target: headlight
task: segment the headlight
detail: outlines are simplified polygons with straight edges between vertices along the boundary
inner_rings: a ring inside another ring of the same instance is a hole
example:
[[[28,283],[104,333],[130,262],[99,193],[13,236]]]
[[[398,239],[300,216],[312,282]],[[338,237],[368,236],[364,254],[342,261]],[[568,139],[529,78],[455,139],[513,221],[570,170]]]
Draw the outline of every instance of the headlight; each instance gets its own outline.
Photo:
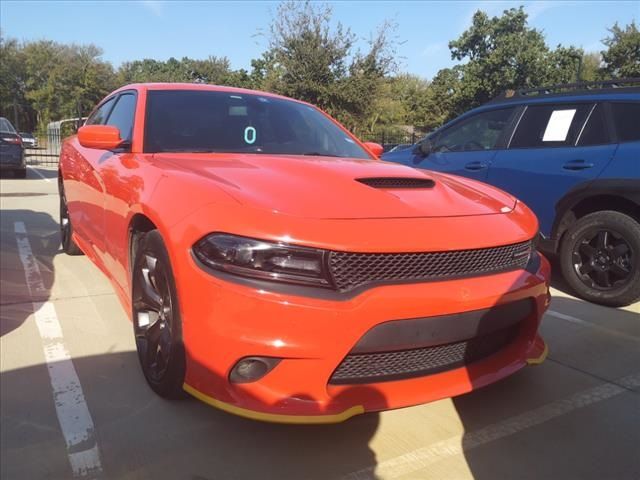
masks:
[[[244,237],[221,233],[214,233],[205,237],[194,245],[193,250],[196,257],[204,264],[214,269],[246,277],[289,283],[327,287],[332,286],[326,267],[325,251],[306,247],[295,246],[281,243],[275,243]]]

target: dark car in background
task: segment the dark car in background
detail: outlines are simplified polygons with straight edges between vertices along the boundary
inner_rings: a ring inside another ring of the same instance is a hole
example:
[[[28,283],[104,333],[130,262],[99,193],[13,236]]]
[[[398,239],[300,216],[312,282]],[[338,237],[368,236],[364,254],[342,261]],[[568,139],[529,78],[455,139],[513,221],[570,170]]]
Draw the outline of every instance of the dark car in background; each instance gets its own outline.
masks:
[[[624,306],[640,300],[640,79],[622,80],[565,85],[510,92],[457,118],[428,135],[411,149],[385,154],[382,159],[415,167],[460,175],[489,183],[510,193],[526,203],[540,218],[540,249],[549,253],[557,253],[564,278],[577,295],[587,300],[610,306]]]
[[[22,139],[13,126],[6,118],[0,116],[0,170],[5,171],[12,171],[17,178],[26,178],[26,167],[24,155],[24,148]]]
[[[23,142],[24,147],[27,148],[37,148],[38,144],[37,138],[32,134],[34,133],[24,132],[19,132],[19,134]]]

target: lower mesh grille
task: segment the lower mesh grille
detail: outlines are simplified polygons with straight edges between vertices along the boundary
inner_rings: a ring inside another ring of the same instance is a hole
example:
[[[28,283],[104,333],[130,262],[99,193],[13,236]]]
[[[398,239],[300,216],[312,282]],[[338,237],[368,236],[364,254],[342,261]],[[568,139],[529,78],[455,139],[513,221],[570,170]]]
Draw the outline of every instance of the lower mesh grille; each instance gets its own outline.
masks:
[[[436,373],[455,368],[477,361],[499,351],[514,339],[518,332],[520,323],[488,334],[463,341],[442,345],[408,350],[359,354],[349,354],[341,363],[332,375],[329,384],[348,384],[371,383],[416,377]]]

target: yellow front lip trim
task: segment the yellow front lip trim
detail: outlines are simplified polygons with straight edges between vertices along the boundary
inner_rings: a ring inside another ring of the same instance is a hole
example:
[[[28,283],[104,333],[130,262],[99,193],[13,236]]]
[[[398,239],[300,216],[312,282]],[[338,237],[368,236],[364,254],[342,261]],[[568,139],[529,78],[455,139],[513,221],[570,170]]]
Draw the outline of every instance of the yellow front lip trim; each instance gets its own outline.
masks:
[[[184,383],[183,388],[186,392],[203,402],[214,407],[235,415],[259,421],[275,423],[302,424],[325,424],[340,423],[354,416],[365,412],[363,405],[354,406],[338,414],[305,416],[265,413],[241,408],[213,398]]]
[[[548,354],[548,347],[545,342],[545,347],[542,353],[539,357],[531,358],[527,359],[526,361],[528,365],[539,365],[543,363],[546,359]]]

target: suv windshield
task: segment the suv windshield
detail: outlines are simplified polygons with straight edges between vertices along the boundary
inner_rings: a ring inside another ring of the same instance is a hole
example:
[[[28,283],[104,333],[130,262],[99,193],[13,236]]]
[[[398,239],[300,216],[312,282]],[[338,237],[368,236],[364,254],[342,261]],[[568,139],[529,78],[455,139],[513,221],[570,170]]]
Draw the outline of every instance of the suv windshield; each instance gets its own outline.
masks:
[[[162,90],[148,92],[146,111],[144,152],[234,152],[301,155],[321,155],[370,159],[369,155],[338,126],[314,107],[293,101],[254,94],[215,91]]]

